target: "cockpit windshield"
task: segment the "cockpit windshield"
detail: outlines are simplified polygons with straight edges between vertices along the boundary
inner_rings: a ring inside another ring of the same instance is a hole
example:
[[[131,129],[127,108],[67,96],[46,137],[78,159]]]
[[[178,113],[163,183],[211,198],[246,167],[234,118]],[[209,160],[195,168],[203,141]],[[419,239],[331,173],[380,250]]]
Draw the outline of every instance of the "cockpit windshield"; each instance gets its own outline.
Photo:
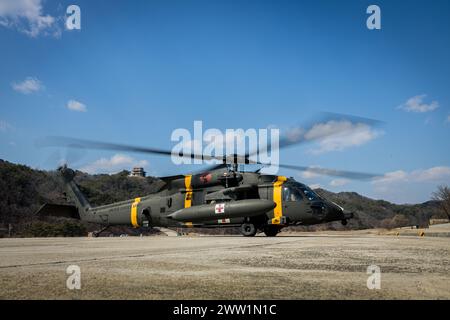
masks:
[[[286,201],[300,201],[304,198],[308,199],[310,201],[318,200],[321,198],[314,191],[305,185],[296,182],[288,184],[283,187],[283,200]]]

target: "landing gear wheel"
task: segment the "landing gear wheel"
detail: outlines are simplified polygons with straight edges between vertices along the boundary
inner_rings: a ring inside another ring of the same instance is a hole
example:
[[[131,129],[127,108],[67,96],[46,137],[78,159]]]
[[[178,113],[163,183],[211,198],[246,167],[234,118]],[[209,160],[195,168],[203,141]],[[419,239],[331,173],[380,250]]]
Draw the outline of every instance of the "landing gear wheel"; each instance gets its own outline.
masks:
[[[255,228],[254,224],[249,223],[245,223],[241,225],[240,230],[240,231],[243,236],[250,237],[255,236],[257,231],[256,226]]]
[[[280,229],[278,227],[274,226],[267,226],[264,228],[264,232],[267,237],[274,237],[279,233]]]

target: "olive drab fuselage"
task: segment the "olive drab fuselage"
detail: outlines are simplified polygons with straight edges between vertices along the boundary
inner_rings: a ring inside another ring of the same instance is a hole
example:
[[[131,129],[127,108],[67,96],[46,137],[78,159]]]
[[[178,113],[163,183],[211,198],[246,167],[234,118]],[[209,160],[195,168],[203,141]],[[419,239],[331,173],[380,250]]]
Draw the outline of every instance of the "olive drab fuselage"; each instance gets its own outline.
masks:
[[[343,208],[319,196],[307,186],[298,182],[293,179],[282,176],[266,175],[255,172],[240,172],[224,170],[217,170],[208,173],[162,178],[165,184],[159,192],[120,202],[92,208],[72,180],[73,174],[69,178],[63,173],[68,191],[70,197],[77,207],[80,219],[90,222],[108,225],[129,225],[136,228],[141,227],[220,227],[242,226],[244,224],[252,224],[259,230],[269,227],[280,229],[289,225],[307,225],[333,221],[345,221],[352,216],[344,212]]]
[[[246,148],[244,155],[237,147],[229,150],[227,142],[225,154],[205,154],[196,150],[171,150],[56,136],[45,138],[39,145],[46,147],[61,147],[128,152],[133,152],[170,157],[174,159],[194,160],[195,165],[212,160],[203,173],[191,175],[182,175],[159,178],[164,183],[157,192],[125,201],[93,208],[74,183],[75,172],[65,165],[58,169],[67,188],[67,193],[74,205],[45,204],[37,213],[69,217],[102,224],[106,226],[115,225],[130,225],[136,228],[143,227],[217,227],[238,226],[243,236],[254,236],[258,230],[262,231],[268,236],[275,236],[284,226],[295,225],[308,225],[340,220],[345,225],[353,215],[338,205],[318,195],[307,186],[294,180],[283,176],[262,174],[258,171],[252,172],[241,172],[238,167],[248,165],[266,167],[272,167],[272,161],[259,157],[269,150],[275,150],[321,139],[342,133],[341,129],[325,130],[324,134],[310,135],[313,129],[331,123],[340,123],[373,126],[381,123],[380,121],[347,115],[327,113],[303,126],[297,126],[283,136],[272,137],[261,151],[262,144],[258,142],[258,147]],[[276,162],[278,168],[349,179],[368,180],[382,175],[370,173],[314,167],[298,164],[284,164]],[[247,135],[244,131],[244,140]]]

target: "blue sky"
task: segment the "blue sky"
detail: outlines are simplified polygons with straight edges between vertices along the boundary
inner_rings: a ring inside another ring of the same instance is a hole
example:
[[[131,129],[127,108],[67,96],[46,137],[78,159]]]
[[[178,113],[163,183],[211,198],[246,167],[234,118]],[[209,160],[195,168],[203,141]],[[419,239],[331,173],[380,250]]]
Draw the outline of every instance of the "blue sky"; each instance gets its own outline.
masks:
[[[371,197],[402,203],[414,203],[428,200],[436,185],[450,182],[450,1],[202,1],[84,1],[0,0],[0,158],[44,169],[56,168],[55,150],[35,148],[35,140],[50,135],[60,135],[171,149],[175,144],[169,140],[173,130],[179,128],[192,130],[194,120],[202,120],[205,128],[263,128],[274,125],[285,128],[308,120],[322,110],[383,120],[383,127],[355,133],[337,148],[327,148],[325,143],[312,143],[280,151],[280,163],[320,166],[348,170],[384,173],[384,177],[376,181],[356,182],[284,170],[279,172],[311,185],[335,191],[355,191]],[[152,175],[170,175],[197,169],[175,166],[167,159],[149,155],[103,152],[87,152],[73,166],[97,172],[113,172],[140,163]],[[71,3],[81,7],[81,30],[64,30],[65,10]],[[381,30],[368,30],[366,8],[375,3],[381,8]]]

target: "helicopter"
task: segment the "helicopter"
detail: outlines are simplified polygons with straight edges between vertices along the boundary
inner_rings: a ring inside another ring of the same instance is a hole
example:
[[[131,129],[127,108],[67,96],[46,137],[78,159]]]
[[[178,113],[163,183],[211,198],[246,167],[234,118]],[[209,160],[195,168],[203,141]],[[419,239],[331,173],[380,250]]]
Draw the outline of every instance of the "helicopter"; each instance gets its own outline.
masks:
[[[136,228],[142,227],[147,228],[157,227],[172,228],[238,228],[243,236],[251,237],[262,231],[267,237],[275,237],[285,226],[310,225],[338,221],[345,225],[349,219],[353,218],[353,213],[346,210],[337,204],[321,196],[305,184],[285,176],[261,173],[261,169],[254,171],[246,171],[239,168],[249,164],[265,166],[267,164],[252,160],[254,152],[243,155],[231,154],[220,156],[207,156],[203,154],[177,154],[176,156],[197,159],[217,160],[220,162],[198,173],[163,177],[159,178],[164,184],[154,193],[124,201],[93,207],[80,190],[74,180],[76,172],[65,165],[58,168],[70,205],[45,204],[36,214],[68,217],[103,225],[103,229],[94,232],[94,237],[114,225],[127,225]],[[173,151],[143,147],[62,137],[52,137],[46,140],[45,146],[67,146],[77,148],[138,152],[169,156],[174,156]],[[279,164],[280,168],[312,172],[317,174],[361,180],[375,178],[376,174],[293,165]],[[303,136],[299,138],[282,137],[279,142],[279,149],[309,141]],[[346,121],[376,125],[376,120],[354,117],[345,117]],[[323,139],[337,132],[328,132],[313,139]],[[309,128],[313,128],[317,123],[313,123]]]

